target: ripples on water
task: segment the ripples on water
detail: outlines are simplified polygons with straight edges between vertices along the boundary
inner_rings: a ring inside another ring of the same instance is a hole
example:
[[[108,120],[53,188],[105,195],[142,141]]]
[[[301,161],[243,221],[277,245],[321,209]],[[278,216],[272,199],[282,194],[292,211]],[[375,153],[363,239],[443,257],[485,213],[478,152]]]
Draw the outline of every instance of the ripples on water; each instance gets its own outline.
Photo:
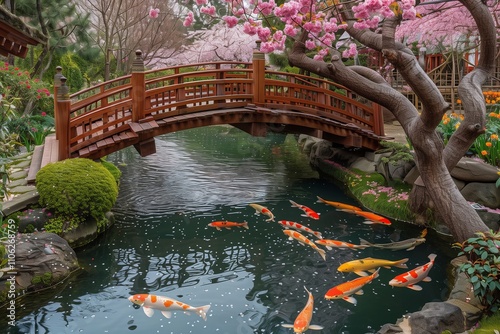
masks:
[[[123,172],[119,197],[115,210],[117,224],[96,242],[77,252],[83,271],[54,290],[23,299],[19,311],[18,327],[10,333],[221,333],[235,334],[256,333],[294,333],[291,329],[282,328],[281,323],[292,323],[307,301],[306,286],[315,296],[315,312],[311,323],[326,327],[320,333],[374,333],[385,323],[393,323],[405,313],[416,311],[426,302],[446,299],[448,291],[445,273],[448,258],[441,254],[442,242],[431,238],[415,250],[395,252],[369,248],[361,251],[341,250],[327,251],[327,261],[323,261],[315,250],[286,239],[279,224],[264,221],[267,217],[255,213],[248,203],[259,203],[270,208],[278,219],[296,221],[323,233],[323,237],[359,243],[359,237],[378,243],[389,242],[389,236],[398,227],[403,229],[401,239],[416,237],[421,231],[415,227],[395,222],[391,227],[363,225],[360,218],[316,202],[317,195],[329,200],[356,204],[335,186],[319,179],[303,155],[297,152],[293,136],[269,136],[265,138],[254,138],[227,128],[214,127],[180,132],[157,139],[157,154],[142,158],[131,149],[121,151],[109,157]],[[336,272],[337,265],[356,258],[373,257],[393,260],[409,257],[408,267],[412,268],[425,263],[431,251],[439,254],[431,273],[432,283],[422,283],[423,292],[390,287],[387,281],[406,270],[395,268],[381,269],[380,277],[364,288],[364,295],[357,297],[357,307],[342,300],[327,301],[323,297],[327,289],[358,276]],[[165,318],[157,310],[151,319],[126,299],[134,293],[152,293],[177,299],[193,306],[211,305],[206,322],[196,315],[188,315],[178,312],[170,319]],[[218,231],[206,225],[215,220],[247,221],[250,228]],[[318,222],[300,216],[303,211],[290,207],[289,198],[323,214]]]

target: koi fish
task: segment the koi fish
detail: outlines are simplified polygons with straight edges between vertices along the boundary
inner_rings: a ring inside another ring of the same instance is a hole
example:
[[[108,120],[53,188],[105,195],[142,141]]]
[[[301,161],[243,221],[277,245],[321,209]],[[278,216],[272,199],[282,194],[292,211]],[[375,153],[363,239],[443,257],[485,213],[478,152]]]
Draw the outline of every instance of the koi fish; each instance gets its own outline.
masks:
[[[376,278],[378,277],[379,268],[372,274],[368,276],[362,277],[357,278],[338,285],[334,287],[327,291],[325,295],[325,299],[329,300],[336,299],[342,299],[346,301],[355,305],[357,304],[357,300],[353,297],[351,295],[355,294],[359,295],[363,294],[362,288],[367,284],[372,282]]]
[[[282,231],[288,236],[290,240],[294,239],[301,243],[305,245],[308,245],[317,251],[323,259],[324,260],[326,261],[326,252],[322,249],[321,249],[315,244],[307,238],[298,232],[297,231],[287,230]]]
[[[362,211],[362,209],[358,207],[354,206],[339,202],[329,201],[317,196],[318,200],[318,202],[324,203],[328,205],[332,206],[338,209],[338,210],[347,211]]]
[[[321,215],[308,207],[304,205],[299,204],[291,200],[289,200],[292,205],[292,207],[296,207],[304,211],[304,214],[302,216],[311,218],[317,220],[319,219],[319,215]]]
[[[128,299],[133,303],[143,307],[144,312],[148,317],[152,317],[154,313],[154,309],[160,310],[163,315],[167,318],[171,317],[173,311],[193,312],[199,315],[204,320],[206,320],[206,315],[211,305],[207,305],[198,307],[193,307],[189,305],[171,298],[160,296],[148,294],[136,294],[129,297]]]
[[[313,308],[314,302],[313,295],[308,291],[306,287],[304,287],[308,294],[308,300],[305,306],[294,321],[294,324],[282,324],[283,327],[288,328],[293,328],[295,333],[305,333],[308,329],[313,330],[320,330],[324,328],[323,326],[315,325],[310,325],[312,317],[314,306]]]
[[[240,223],[227,221],[214,221],[216,222],[209,223],[208,226],[213,227],[220,231],[223,228],[230,229],[233,227],[238,227],[242,228],[249,229],[248,224],[247,222]]]
[[[318,232],[311,229],[305,226],[295,222],[283,220],[277,222],[283,226],[283,227],[287,229],[289,228],[293,228],[297,230],[306,232],[311,234],[317,237],[317,238],[322,239],[322,237],[321,232]]]
[[[350,243],[342,241],[336,240],[326,239],[322,239],[320,240],[316,240],[315,242],[320,245],[325,246],[328,250],[332,250],[333,248],[346,249],[364,249],[371,246],[367,245],[357,245]]]
[[[260,214],[258,213],[265,215],[269,217],[270,218],[265,221],[274,221],[275,218],[273,214],[270,210],[265,207],[258,204],[249,204],[249,206],[250,206],[256,210],[256,213],[254,214]]]
[[[406,264],[405,264],[408,260],[408,258],[400,259],[402,260],[393,261],[382,259],[378,259],[369,257],[363,259],[355,260],[346,262],[340,265],[337,270],[341,272],[353,272],[360,276],[365,276],[369,275],[365,271],[373,272],[377,268],[381,267],[388,268],[392,266],[400,268],[408,268]]]
[[[406,249],[408,251],[412,250],[417,246],[425,242],[427,240],[424,238],[411,238],[409,239],[396,242],[387,243],[381,244],[373,244],[361,238],[360,237],[360,241],[361,245],[365,245],[371,247],[379,248],[383,249],[400,250]]]
[[[352,211],[352,213],[357,214],[355,215],[361,216],[367,219],[362,223],[369,224],[376,224],[391,225],[391,223],[388,219],[384,217],[371,212],[363,211]]]
[[[429,262],[421,266],[407,272],[399,275],[392,279],[388,284],[394,287],[406,287],[416,291],[422,290],[421,286],[414,284],[421,281],[430,282],[431,278],[427,276],[432,267],[433,267],[436,256],[436,254],[431,254],[427,257],[431,260]]]

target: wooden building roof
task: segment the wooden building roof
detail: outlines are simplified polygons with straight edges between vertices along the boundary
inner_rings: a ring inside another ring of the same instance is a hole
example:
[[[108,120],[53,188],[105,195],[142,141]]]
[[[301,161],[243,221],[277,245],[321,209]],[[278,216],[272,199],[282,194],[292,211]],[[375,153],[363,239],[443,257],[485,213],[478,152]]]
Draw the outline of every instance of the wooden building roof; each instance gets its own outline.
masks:
[[[7,56],[10,54],[21,58],[25,58],[28,50],[28,45],[46,44],[47,37],[37,30],[27,25],[18,17],[9,12],[7,9],[0,5],[0,55]]]

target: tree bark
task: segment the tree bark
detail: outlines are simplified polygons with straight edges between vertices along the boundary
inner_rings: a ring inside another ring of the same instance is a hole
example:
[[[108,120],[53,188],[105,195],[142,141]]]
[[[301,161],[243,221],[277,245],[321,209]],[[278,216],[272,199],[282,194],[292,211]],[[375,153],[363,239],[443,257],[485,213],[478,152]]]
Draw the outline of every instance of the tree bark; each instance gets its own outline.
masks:
[[[330,64],[313,60],[306,56],[305,42],[308,33],[304,31],[295,43],[289,55],[290,64],[340,83],[360,95],[383,106],[392,112],[401,125],[415,149],[416,162],[421,178],[414,187],[410,195],[411,208],[419,215],[430,209],[436,213],[449,229],[455,240],[461,242],[481,231],[489,230],[477,213],[466,201],[456,186],[449,172],[464,155],[477,137],[485,129],[485,104],[481,87],[494,68],[494,58],[496,51],[496,34],[494,22],[488,9],[480,0],[460,0],[469,10],[478,24],[481,42],[481,57],[477,68],[465,77],[459,87],[459,95],[463,102],[465,118],[461,126],[451,138],[446,147],[436,130],[444,114],[450,108],[437,87],[418,64],[416,57],[403,45],[395,41],[394,34],[399,21],[397,17],[385,20],[380,34],[367,30],[356,30],[352,23],[348,24],[347,32],[362,44],[381,52],[400,73],[422,102],[423,109],[420,113],[407,98],[388,85],[379,74],[366,68],[348,67],[343,64],[338,53],[334,53]],[[344,10],[344,21],[353,22],[352,13]]]

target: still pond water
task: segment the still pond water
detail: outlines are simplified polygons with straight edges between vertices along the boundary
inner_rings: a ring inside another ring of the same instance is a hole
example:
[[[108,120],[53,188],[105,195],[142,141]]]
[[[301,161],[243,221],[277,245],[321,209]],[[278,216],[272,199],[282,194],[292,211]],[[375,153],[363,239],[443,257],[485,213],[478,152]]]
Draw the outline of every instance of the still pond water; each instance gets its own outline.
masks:
[[[401,222],[393,222],[392,226],[364,225],[361,218],[315,201],[317,196],[354,205],[358,204],[336,186],[319,178],[317,173],[310,168],[307,159],[297,150],[295,136],[269,135],[265,138],[254,138],[233,128],[211,127],[179,132],[157,138],[157,154],[142,158],[131,148],[107,157],[123,171],[118,200],[114,209],[116,224],[94,243],[77,251],[82,270],[64,283],[46,292],[24,298],[18,304],[16,328],[10,328],[9,333],[196,333],[223,334],[272,333],[293,333],[292,329],[282,328],[281,323],[292,323],[307,301],[306,287],[315,297],[315,305],[312,323],[325,327],[319,333],[375,333],[384,323],[393,323],[404,314],[418,310],[427,302],[445,300],[449,292],[446,271],[450,258],[443,255],[450,247],[431,235],[426,243],[411,251],[390,251],[372,248],[361,250],[329,250],[325,262],[316,251],[293,240],[288,240],[279,224],[266,221],[266,216],[256,214],[248,204],[258,203],[269,208],[279,220],[295,221],[321,232],[325,238],[341,240],[359,244],[359,238],[383,244],[402,229],[400,240],[419,236],[420,228]],[[431,271],[432,282],[421,282],[422,291],[390,287],[388,281],[406,270],[398,268],[380,269],[380,276],[364,288],[364,295],[357,296],[357,307],[343,300],[325,300],[324,295],[330,288],[359,276],[337,272],[340,263],[359,258],[372,257],[393,260],[409,257],[408,267],[413,268],[427,262],[430,253],[439,254]],[[127,298],[135,293],[149,293],[173,298],[193,306],[211,305],[205,322],[197,315],[177,312],[168,320],[158,311],[150,318]],[[207,226],[211,221],[248,222],[249,229],[238,228],[219,230]],[[321,213],[319,221],[301,217],[302,211],[290,205],[289,199]]]

